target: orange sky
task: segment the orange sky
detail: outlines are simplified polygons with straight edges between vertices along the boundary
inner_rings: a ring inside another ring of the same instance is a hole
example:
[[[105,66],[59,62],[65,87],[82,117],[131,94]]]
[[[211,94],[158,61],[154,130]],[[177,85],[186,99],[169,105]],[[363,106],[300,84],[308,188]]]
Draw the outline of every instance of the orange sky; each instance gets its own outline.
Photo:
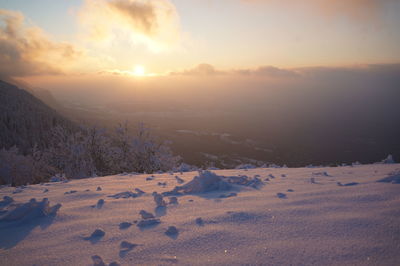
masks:
[[[400,21],[398,14],[400,10],[400,2],[395,0],[306,0],[292,1],[264,0],[154,0],[150,1],[132,0],[99,0],[95,1],[67,0],[54,1],[46,0],[27,1],[20,0],[10,1],[0,0],[0,76],[23,78],[27,80],[36,80],[40,77],[55,75],[126,75],[141,78],[156,76],[187,74],[211,74],[253,72],[266,66],[273,66],[283,70],[307,66],[336,66],[387,63],[399,63]]]

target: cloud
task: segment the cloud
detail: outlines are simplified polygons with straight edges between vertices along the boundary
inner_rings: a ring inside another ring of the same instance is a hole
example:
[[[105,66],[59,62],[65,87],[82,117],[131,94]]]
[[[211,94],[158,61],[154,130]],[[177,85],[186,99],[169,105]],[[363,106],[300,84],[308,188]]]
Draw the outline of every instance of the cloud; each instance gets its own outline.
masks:
[[[305,67],[296,69],[297,73],[306,79],[317,80],[328,82],[333,84],[337,84],[343,82],[349,83],[350,80],[355,81],[363,80],[366,81],[366,84],[371,85],[365,80],[374,79],[378,79],[381,81],[390,82],[393,80],[399,81],[400,73],[400,63],[395,63],[391,64],[365,64],[352,66],[334,67],[326,67],[322,66],[318,67]]]
[[[122,42],[129,41],[134,44],[144,44],[152,51],[158,52],[166,49],[179,43],[180,38],[179,19],[175,6],[169,0],[151,0],[147,1],[137,0],[97,0],[99,1],[86,0],[78,13],[82,25],[91,41],[118,41]]]
[[[396,2],[396,0],[305,0],[289,1],[267,0],[242,0],[243,2],[248,3],[260,3],[280,5],[286,8],[290,7],[297,8],[299,5],[319,14],[330,17],[343,16],[347,17],[351,19],[362,20],[366,20],[375,19],[380,16],[383,9],[386,4],[392,2]]]
[[[253,69],[242,69],[236,70],[233,72],[242,75],[252,75],[270,77],[278,78],[283,77],[295,77],[299,75],[295,70],[285,69],[279,68],[272,66],[260,66],[260,67]]]
[[[212,76],[225,74],[225,72],[220,70],[218,70],[212,65],[205,63],[203,63],[191,68],[180,71],[172,72],[170,72],[170,75],[178,75],[197,76]]]
[[[154,31],[156,31],[158,26],[157,21],[155,9],[156,7],[150,2],[127,1],[121,0],[115,0],[108,3],[110,7],[115,9],[114,11],[118,13],[130,22],[132,27],[147,34],[152,35]]]
[[[296,70],[286,69],[279,68],[271,66],[262,66],[255,68],[245,68],[239,69],[221,70],[217,69],[212,65],[204,63],[198,65],[194,67],[179,71],[174,72],[170,72],[170,75],[200,76],[215,76],[219,75],[242,76],[252,76],[274,78],[284,78],[295,77],[299,75]]]
[[[24,23],[24,17],[21,13],[2,9],[0,9],[0,77],[17,77],[44,74],[61,74],[65,68],[81,55],[80,51],[70,44],[61,42],[52,41],[40,28],[33,26],[26,26]]]
[[[399,80],[400,74],[400,63],[388,64],[366,64],[334,67],[322,66],[294,68],[280,68],[272,66],[261,66],[253,68],[248,68],[221,70],[216,68],[212,65],[203,63],[196,66],[195,67],[169,73],[170,76],[185,76],[204,77],[223,76],[229,78],[241,77],[253,79],[256,78],[261,78],[258,80],[285,80],[296,79],[296,81],[302,80],[315,81],[325,81],[333,84],[342,82],[356,81],[362,79],[376,79],[390,81],[394,80]]]

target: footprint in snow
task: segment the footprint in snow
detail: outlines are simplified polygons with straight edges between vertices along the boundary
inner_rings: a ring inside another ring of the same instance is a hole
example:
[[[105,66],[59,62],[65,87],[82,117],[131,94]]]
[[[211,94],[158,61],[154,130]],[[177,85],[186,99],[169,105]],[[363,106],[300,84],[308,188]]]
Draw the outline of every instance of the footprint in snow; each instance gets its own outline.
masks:
[[[90,236],[86,237],[84,237],[84,240],[90,241],[93,245],[94,244],[101,240],[100,239],[104,237],[105,233],[102,229],[96,229]]]
[[[13,198],[8,196],[4,196],[2,201],[0,201],[0,208],[4,207],[12,203],[14,200]]]
[[[144,210],[142,210],[138,213],[141,215],[142,219],[151,219],[155,218],[153,214]]]
[[[356,182],[354,182],[343,184],[341,182],[337,182],[337,185],[340,186],[354,186],[360,184]]]
[[[101,257],[97,255],[95,255],[91,257],[93,262],[93,266],[106,266],[106,265]],[[112,262],[108,265],[111,266],[120,266],[120,264],[116,262]]]
[[[278,193],[276,194],[278,198],[282,198],[283,199],[287,198],[286,195],[287,194],[282,193]]]
[[[321,183],[317,182],[313,176],[311,179],[310,177],[310,183],[315,184],[317,184],[321,185]]]
[[[163,206],[159,206],[155,208],[155,213],[157,217],[165,216],[167,213],[167,207]]]
[[[158,208],[159,207],[165,207],[167,204],[164,200],[162,195],[156,192],[152,192],[153,198]]]
[[[121,229],[121,230],[129,228],[132,224],[132,223],[127,222],[123,222],[119,224],[119,229]]]
[[[181,184],[184,183],[184,180],[181,178],[177,176],[175,176],[175,178],[177,182],[177,183]]]
[[[72,194],[78,192],[75,190],[70,190],[72,191],[68,191],[63,194]]]
[[[198,217],[198,219],[197,217],[195,221],[198,226],[204,226],[204,222],[202,218],[200,217]]]
[[[17,188],[11,193],[15,194],[23,192],[23,189],[19,188]]]
[[[95,255],[91,257],[93,262],[93,266],[106,266],[106,265],[100,256],[96,255]]]
[[[142,190],[138,188],[135,188],[135,190],[138,194],[139,196],[144,194],[146,193]]]
[[[388,176],[384,178],[377,181],[378,182],[388,183],[395,184],[400,184],[400,172],[398,175],[396,172],[396,174]]]
[[[177,197],[170,197],[169,200],[169,204],[178,204],[178,201]]]
[[[167,186],[167,182],[158,182],[159,187],[160,186],[165,187]]]
[[[237,193],[231,192],[233,193],[226,194],[222,194],[218,197],[221,198],[226,198],[233,197],[237,196]]]
[[[171,238],[176,239],[177,239],[177,238],[179,234],[179,233],[178,229],[174,226],[169,226],[167,230],[166,229],[165,234]]]
[[[100,209],[103,207],[103,206],[105,202],[104,199],[99,199],[96,205],[92,206],[97,208]]]
[[[142,220],[137,223],[137,226],[142,230],[143,230],[155,227],[156,226],[160,223],[160,220],[158,219],[144,219],[146,220]]]
[[[128,252],[132,250],[137,246],[139,245],[132,243],[131,243],[127,241],[122,241],[120,244],[120,248],[119,255],[121,258],[125,257],[125,256]]]

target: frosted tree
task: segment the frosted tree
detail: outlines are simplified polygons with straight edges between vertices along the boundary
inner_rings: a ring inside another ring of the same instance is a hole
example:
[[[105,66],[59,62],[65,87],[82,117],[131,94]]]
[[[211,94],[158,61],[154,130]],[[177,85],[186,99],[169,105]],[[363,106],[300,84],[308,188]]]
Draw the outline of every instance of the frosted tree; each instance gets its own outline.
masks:
[[[83,178],[98,175],[107,175],[128,172],[151,173],[157,171],[167,171],[175,168],[180,158],[173,155],[167,143],[157,140],[143,124],[139,124],[137,131],[131,133],[126,122],[118,126],[113,134],[97,127],[83,127],[77,131],[72,131],[60,126],[52,128],[52,136],[49,147],[41,151],[36,144],[29,155],[20,155],[16,146],[8,150],[4,149],[0,150],[0,183],[16,185],[41,182],[56,174],[64,174],[68,178]]]
[[[133,159],[134,167],[137,172],[146,173],[151,173],[158,170],[165,171],[170,170],[175,167],[178,161],[179,161],[179,157],[173,156],[171,151],[167,143],[159,141],[154,137],[152,135],[149,129],[143,123],[139,123],[137,133],[133,140],[131,148],[133,152]]]
[[[62,171],[68,178],[82,178],[94,175],[96,169],[88,147],[88,139],[84,129],[76,132],[69,132],[64,128],[59,126],[52,129],[53,136],[52,143],[48,151],[50,155],[50,163],[60,171]]]
[[[8,150],[4,149],[4,148],[0,150],[0,182],[4,184],[10,184],[13,186],[21,185],[33,182],[33,161],[31,156],[24,156],[19,153],[18,149],[14,146]]]

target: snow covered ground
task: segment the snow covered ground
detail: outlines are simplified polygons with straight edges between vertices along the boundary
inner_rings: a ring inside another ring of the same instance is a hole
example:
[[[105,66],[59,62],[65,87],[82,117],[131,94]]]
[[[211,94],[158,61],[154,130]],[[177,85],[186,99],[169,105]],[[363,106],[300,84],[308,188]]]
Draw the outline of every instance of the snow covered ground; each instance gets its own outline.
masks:
[[[235,170],[217,170],[213,172],[220,176],[245,176],[249,178],[230,178],[231,183],[226,184],[227,178],[220,178],[218,185],[199,183],[199,178],[191,183],[208,190],[217,189],[229,189],[201,193],[189,186],[174,190],[174,186],[184,186],[196,176],[199,172],[147,175],[120,175],[33,185],[17,189],[9,187],[0,188],[0,265],[107,265],[113,262],[123,265],[259,265],[400,265],[400,164],[379,164],[324,168],[263,168]],[[167,191],[180,193],[170,193],[162,198],[161,193]],[[214,182],[215,178],[211,176],[207,182]],[[259,185],[258,178],[265,184]]]

